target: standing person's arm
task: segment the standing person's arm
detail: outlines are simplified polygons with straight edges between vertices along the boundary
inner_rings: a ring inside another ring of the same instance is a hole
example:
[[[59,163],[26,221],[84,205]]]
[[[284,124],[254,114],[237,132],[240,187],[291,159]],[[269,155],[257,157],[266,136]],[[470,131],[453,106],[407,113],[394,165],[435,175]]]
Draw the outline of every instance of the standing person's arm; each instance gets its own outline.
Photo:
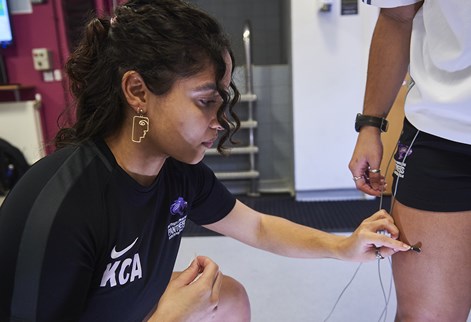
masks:
[[[373,35],[370,49],[367,78],[363,111],[363,115],[378,117],[386,117],[395,100],[408,69],[410,52],[410,42],[413,18],[423,3],[419,3],[395,8],[383,8],[380,12]],[[371,173],[367,169],[380,169],[383,150],[380,136],[381,130],[372,126],[364,126],[360,129],[355,149],[349,167],[354,177],[363,177],[355,182],[358,189],[370,195],[380,195],[385,178],[379,173]]]

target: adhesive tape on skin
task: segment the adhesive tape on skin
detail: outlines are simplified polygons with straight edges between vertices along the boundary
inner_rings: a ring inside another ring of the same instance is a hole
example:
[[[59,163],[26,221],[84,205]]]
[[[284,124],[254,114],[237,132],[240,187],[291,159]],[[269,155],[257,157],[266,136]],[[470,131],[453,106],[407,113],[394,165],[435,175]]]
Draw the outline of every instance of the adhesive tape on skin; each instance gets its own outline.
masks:
[[[390,233],[386,230],[379,230],[375,233],[386,236],[387,237],[391,238],[391,233]],[[379,246],[375,244],[374,244],[376,248],[381,247]]]
[[[391,238],[391,233],[386,230],[380,230],[376,232],[379,234],[384,235],[390,238]]]

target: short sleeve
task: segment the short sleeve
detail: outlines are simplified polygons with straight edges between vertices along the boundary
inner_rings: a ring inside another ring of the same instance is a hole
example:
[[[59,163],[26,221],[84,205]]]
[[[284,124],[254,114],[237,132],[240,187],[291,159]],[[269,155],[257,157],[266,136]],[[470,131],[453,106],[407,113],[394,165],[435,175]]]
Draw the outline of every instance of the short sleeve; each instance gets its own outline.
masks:
[[[195,190],[197,193],[193,202],[189,216],[192,221],[199,225],[207,225],[218,221],[225,217],[234,207],[236,202],[236,198],[215,176],[212,170],[203,163],[201,162],[194,167],[196,177],[194,181],[196,185]]]
[[[423,1],[421,0],[361,0],[366,4],[371,5],[382,8],[391,8],[404,6],[409,5]]]

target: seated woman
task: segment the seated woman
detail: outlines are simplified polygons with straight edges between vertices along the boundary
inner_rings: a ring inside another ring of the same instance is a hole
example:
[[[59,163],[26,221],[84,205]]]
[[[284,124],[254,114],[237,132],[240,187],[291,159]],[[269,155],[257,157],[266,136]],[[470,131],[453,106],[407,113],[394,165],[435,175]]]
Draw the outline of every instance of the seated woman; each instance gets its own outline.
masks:
[[[182,233],[187,219],[252,246],[286,256],[312,258],[328,257],[354,261],[375,260],[378,246],[383,256],[407,250],[408,246],[396,240],[398,231],[389,215],[382,210],[365,220],[351,236],[337,236],[254,211],[233,197],[202,161],[205,151],[213,145],[221,132],[220,151],[240,124],[233,108],[240,95],[231,80],[234,64],[229,43],[217,22],[206,14],[182,1],[170,0],[132,0],[116,8],[113,18],[94,18],[86,25],[83,40],[65,65],[75,99],[76,117],[74,124],[61,128],[55,139],[57,150],[35,164],[21,179],[7,197],[0,211],[0,320],[52,321],[195,321],[215,319],[222,321],[249,321],[250,307],[246,292],[241,284],[220,272],[216,263],[204,256],[198,256],[184,272],[172,275]],[[375,233],[383,228],[391,232],[392,238]]]

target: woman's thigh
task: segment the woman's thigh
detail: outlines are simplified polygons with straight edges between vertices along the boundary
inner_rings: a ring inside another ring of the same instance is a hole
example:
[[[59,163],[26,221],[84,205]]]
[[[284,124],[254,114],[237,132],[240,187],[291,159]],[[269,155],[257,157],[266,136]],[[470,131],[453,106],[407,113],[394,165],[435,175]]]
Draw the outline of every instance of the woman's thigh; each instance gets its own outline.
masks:
[[[419,243],[422,250],[420,254],[414,252],[398,253],[393,256],[393,271],[398,301],[397,321],[405,322],[412,321],[428,321],[453,322],[466,321],[470,311],[471,303],[471,211],[439,213],[414,209],[395,201],[393,209],[393,215],[401,233],[400,239],[412,245]]]
[[[242,284],[230,276],[224,275],[223,278],[217,310],[214,317],[213,322],[248,322],[251,318],[251,311],[249,299],[246,290]],[[173,279],[178,276],[181,272],[173,272],[171,279]]]

